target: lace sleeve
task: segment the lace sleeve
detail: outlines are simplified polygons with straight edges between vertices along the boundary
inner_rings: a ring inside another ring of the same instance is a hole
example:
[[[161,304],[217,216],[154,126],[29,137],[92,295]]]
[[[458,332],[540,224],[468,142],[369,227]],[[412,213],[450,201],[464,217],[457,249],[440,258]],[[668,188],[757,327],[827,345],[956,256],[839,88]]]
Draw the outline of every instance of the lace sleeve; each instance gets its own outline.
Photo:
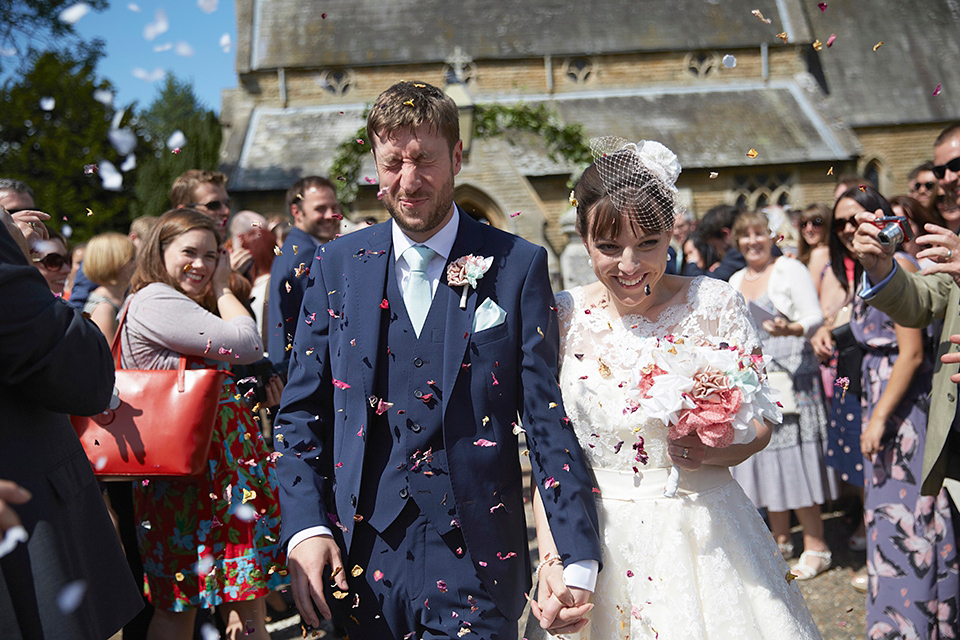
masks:
[[[561,364],[562,362],[562,355],[565,351],[566,340],[569,332],[574,306],[574,301],[571,292],[567,291],[561,291],[555,295],[555,305],[557,309],[560,335],[560,344]]]
[[[702,333],[704,338],[714,341],[721,341],[737,345],[748,351],[758,350],[761,346],[758,331],[741,293],[726,282],[706,277],[699,277],[690,285],[695,288],[692,306],[692,312],[684,324],[691,328],[693,334]]]

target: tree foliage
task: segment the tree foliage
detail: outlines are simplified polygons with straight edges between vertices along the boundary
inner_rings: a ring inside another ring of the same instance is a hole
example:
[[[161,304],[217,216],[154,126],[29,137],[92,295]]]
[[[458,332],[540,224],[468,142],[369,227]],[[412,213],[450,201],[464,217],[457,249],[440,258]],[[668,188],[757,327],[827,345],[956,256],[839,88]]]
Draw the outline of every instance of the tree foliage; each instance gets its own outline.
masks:
[[[196,97],[191,84],[168,75],[159,95],[139,117],[139,123],[149,150],[137,172],[135,192],[137,199],[135,210],[136,215],[157,215],[169,209],[169,192],[175,178],[188,169],[201,169],[216,170],[218,163],[222,132],[217,116]],[[166,142],[174,132],[180,130],[187,140],[176,153],[167,147]]]
[[[95,233],[111,230],[127,232],[128,214],[133,195],[132,181],[127,175],[119,191],[104,190],[99,174],[85,174],[85,166],[108,160],[119,168],[124,160],[110,144],[108,134],[116,113],[113,107],[96,101],[94,91],[112,91],[109,81],[97,79],[95,72],[97,56],[75,57],[68,53],[32,53],[28,69],[18,81],[8,80],[0,91],[0,176],[25,180],[35,192],[37,205],[52,216],[50,225],[60,229],[65,219],[72,226],[75,238],[84,239]],[[132,116],[125,109],[118,118],[117,127],[127,128]]]
[[[0,58],[0,71],[4,70],[4,60],[19,60],[22,64],[29,65],[31,52],[41,49],[49,50],[72,51],[82,57],[101,51],[103,42],[99,40],[85,42],[77,34],[73,24],[60,20],[60,15],[63,10],[77,4],[76,0],[0,0],[0,48],[4,53]],[[108,7],[108,0],[85,0],[91,11],[102,11]]]

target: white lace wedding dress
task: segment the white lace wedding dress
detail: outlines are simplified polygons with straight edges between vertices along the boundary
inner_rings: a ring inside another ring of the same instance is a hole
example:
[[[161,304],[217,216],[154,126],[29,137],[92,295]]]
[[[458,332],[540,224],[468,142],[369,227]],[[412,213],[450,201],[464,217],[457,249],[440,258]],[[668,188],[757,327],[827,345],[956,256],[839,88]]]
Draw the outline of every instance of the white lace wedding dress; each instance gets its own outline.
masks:
[[[600,489],[597,498],[603,547],[603,570],[599,573],[590,625],[579,636],[585,640],[659,639],[664,640],[751,639],[817,639],[821,638],[795,582],[786,581],[787,566],[756,509],[724,467],[703,467],[695,472],[681,471],[677,497],[664,498],[663,490],[671,463],[667,456],[667,430],[661,422],[645,419],[641,411],[625,410],[641,341],[667,335],[735,344],[751,351],[760,344],[742,297],[725,282],[698,277],[690,283],[685,303],[666,310],[655,323],[639,316],[613,317],[603,308],[586,306],[582,287],[557,295],[561,327],[561,385],[564,403]],[[638,435],[649,458],[645,465],[636,459]]]

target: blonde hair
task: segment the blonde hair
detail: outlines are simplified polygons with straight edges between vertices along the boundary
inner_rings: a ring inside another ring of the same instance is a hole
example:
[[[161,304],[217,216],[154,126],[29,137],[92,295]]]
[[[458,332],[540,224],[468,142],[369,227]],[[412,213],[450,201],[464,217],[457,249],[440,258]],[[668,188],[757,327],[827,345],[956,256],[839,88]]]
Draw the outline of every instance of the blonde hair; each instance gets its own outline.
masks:
[[[95,236],[87,243],[83,263],[83,269],[86,276],[93,282],[99,285],[113,285],[118,284],[119,271],[135,257],[135,248],[133,242],[125,235],[113,231]]]

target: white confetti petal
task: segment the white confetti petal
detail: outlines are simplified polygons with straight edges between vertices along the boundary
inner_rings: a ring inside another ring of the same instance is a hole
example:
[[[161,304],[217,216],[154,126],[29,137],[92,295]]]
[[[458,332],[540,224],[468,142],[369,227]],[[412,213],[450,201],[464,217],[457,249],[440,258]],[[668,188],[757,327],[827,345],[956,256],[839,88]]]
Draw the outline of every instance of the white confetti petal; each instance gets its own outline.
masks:
[[[18,51],[15,47],[10,46],[8,47],[0,47],[0,56],[8,57],[12,57],[17,55]]]
[[[119,154],[124,156],[129,154],[135,149],[137,142],[136,134],[128,128],[112,129],[108,131],[107,136],[110,143],[117,152]]]
[[[106,465],[108,461],[108,456],[104,455],[97,458],[94,466],[96,471],[101,471]]]
[[[59,13],[58,18],[61,22],[68,24],[75,24],[91,10],[91,6],[85,2],[79,2],[68,7]]]
[[[28,539],[28,535],[26,529],[19,524],[8,529],[0,540],[0,559],[8,554],[20,543],[25,543]]]
[[[42,97],[39,104],[41,109],[45,111],[52,111],[55,107],[56,102],[55,98],[51,97]]]
[[[112,106],[114,97],[112,92],[108,90],[96,90],[93,92],[93,96],[96,101],[108,107]]]
[[[141,8],[137,4],[133,3],[128,3],[127,7],[130,11],[137,12],[141,12]]]
[[[256,511],[250,504],[239,504],[235,510],[234,515],[239,519],[245,522],[252,522],[256,517]]]
[[[169,23],[165,11],[162,9],[157,9],[155,16],[154,22],[147,24],[144,28],[143,36],[146,40],[151,41],[161,34],[166,32],[169,28]]]
[[[61,234],[68,239],[72,237],[73,233],[72,227],[68,223],[63,223],[61,227]]]
[[[215,12],[218,7],[218,0],[197,0],[197,4],[200,9],[204,12],[209,14]]]
[[[166,145],[168,149],[172,150],[175,148],[186,146],[187,139],[181,130],[178,129],[172,133],[166,141]]]
[[[107,190],[118,191],[122,188],[123,176],[109,160],[101,160],[98,166],[98,172],[101,178],[103,188]]]
[[[136,168],[136,158],[131,152],[126,158],[120,167],[121,172],[126,172]]]
[[[200,629],[200,633],[203,640],[220,640],[221,637],[215,626],[208,622],[202,625]]]
[[[180,41],[175,44],[174,50],[176,54],[185,57],[190,57],[194,55],[194,50],[192,46],[186,42]]]
[[[737,60],[734,55],[726,54],[722,59],[722,64],[727,68],[734,68],[737,64]]]
[[[67,584],[62,588],[57,597],[57,603],[60,610],[65,614],[69,614],[75,611],[81,603],[84,597],[87,587],[86,582],[82,580],[77,580]]]
[[[132,74],[135,77],[149,83],[155,82],[165,77],[166,73],[164,70],[158,67],[153,72],[149,72],[142,68],[138,67],[133,69]]]
[[[173,48],[173,44],[169,42],[165,43],[159,44],[153,47],[153,52],[163,52],[171,50]]]
[[[232,41],[231,37],[229,33],[225,33],[220,37],[219,44],[224,53],[229,53],[231,49]]]

